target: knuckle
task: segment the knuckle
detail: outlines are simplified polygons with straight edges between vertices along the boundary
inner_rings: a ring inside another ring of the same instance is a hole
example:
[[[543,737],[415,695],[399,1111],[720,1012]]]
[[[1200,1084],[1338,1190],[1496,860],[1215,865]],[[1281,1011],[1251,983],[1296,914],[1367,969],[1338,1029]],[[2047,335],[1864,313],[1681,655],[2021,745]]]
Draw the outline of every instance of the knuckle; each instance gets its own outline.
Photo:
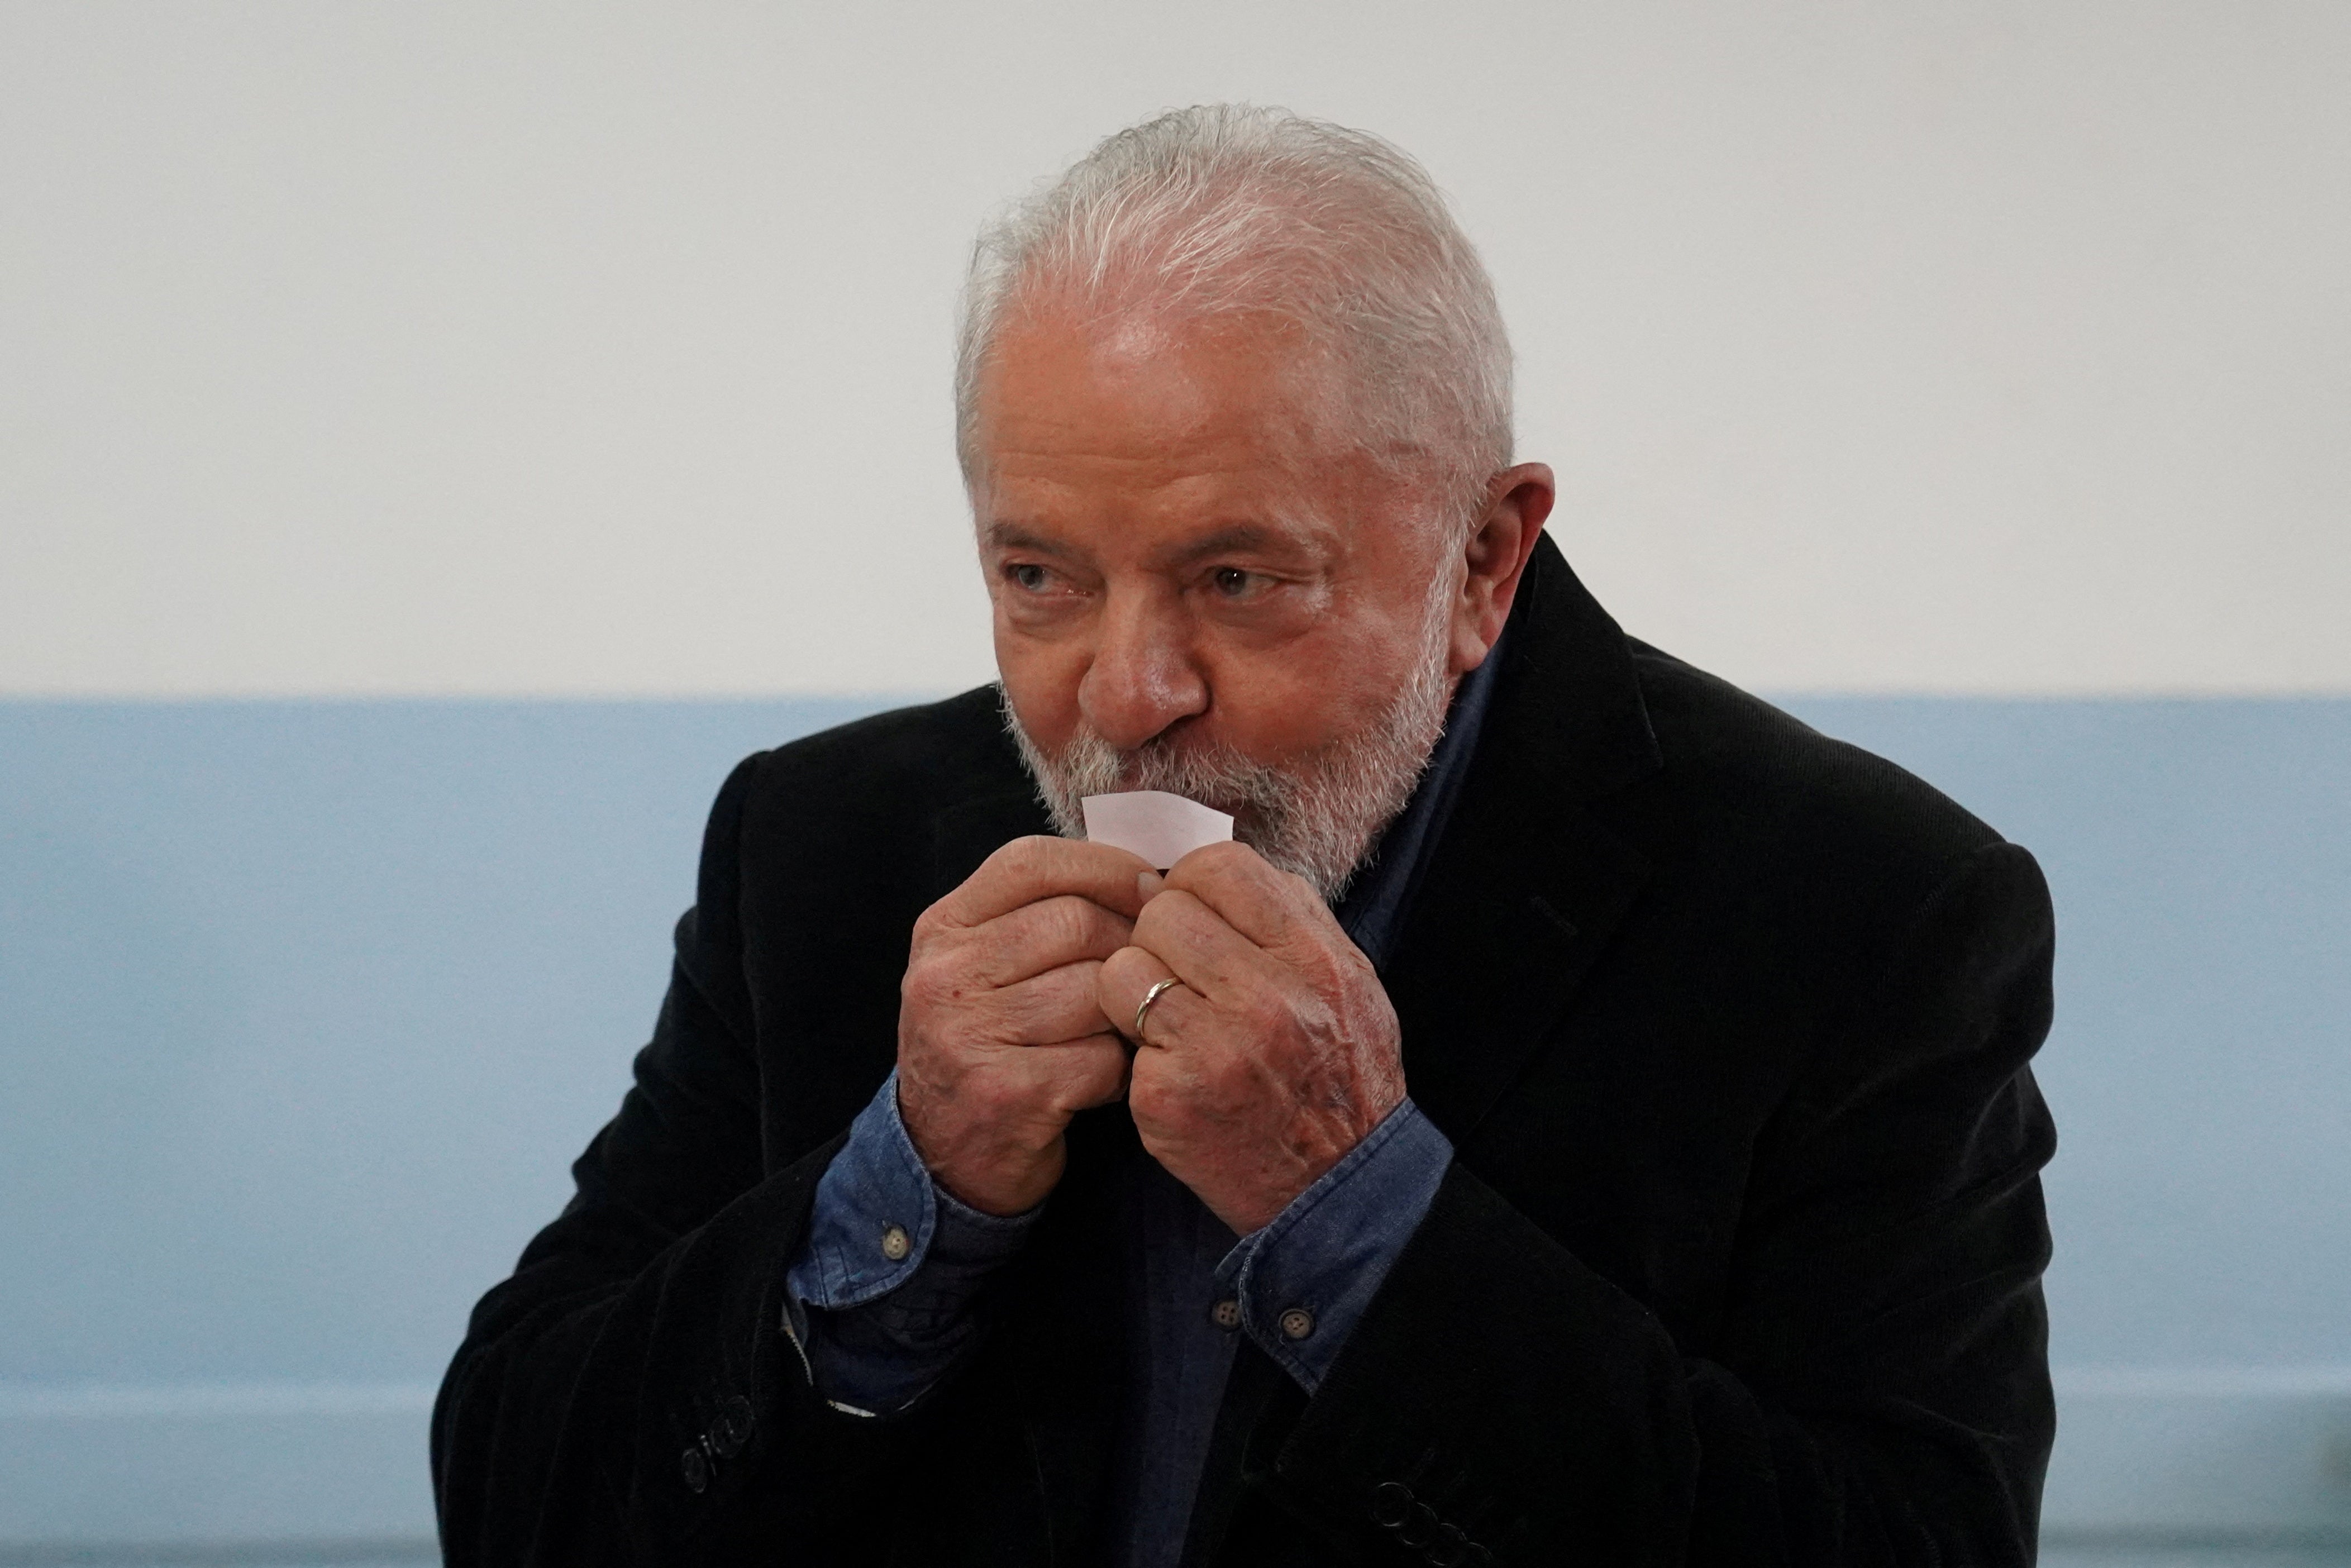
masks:
[[[1154,941],[1164,941],[1184,928],[1189,916],[1200,907],[1193,895],[1179,890],[1171,890],[1152,900],[1134,922],[1134,936],[1138,944],[1148,946]]]
[[[1127,1096],[1130,1112],[1139,1122],[1150,1124],[1163,1124],[1168,1118],[1167,1092],[1164,1077],[1142,1058],[1138,1058],[1129,1080]]]
[[[960,967],[941,960],[938,956],[926,955],[909,965],[902,982],[902,995],[907,1001],[927,1008],[935,1008],[959,999],[963,988]]]
[[[1228,890],[1260,883],[1265,872],[1272,869],[1256,852],[1235,841],[1209,846],[1201,852],[1196,881],[1203,885]]]
[[[1098,939],[1099,923],[1092,917],[1093,904],[1075,895],[1063,894],[1051,899],[1047,906],[1047,933],[1058,951],[1079,952],[1089,950]]]
[[[1238,841],[1227,840],[1199,847],[1186,858],[1189,865],[1202,873],[1213,874],[1228,869],[1234,862],[1237,856],[1246,852]]]
[[[1107,993],[1114,991],[1119,994],[1137,988],[1143,984],[1142,972],[1150,960],[1148,955],[1140,947],[1131,945],[1121,947],[1102,962],[1096,979],[1098,990]]]
[[[1058,841],[1047,836],[1029,835],[1011,841],[997,852],[1007,868],[1024,873],[1031,873],[1043,869],[1049,862]]]
[[[1039,1040],[1055,1032],[1052,1026],[1059,1009],[1058,998],[1042,984],[1025,988],[1006,999],[998,1019],[1002,1035],[1011,1041],[1027,1042]]]

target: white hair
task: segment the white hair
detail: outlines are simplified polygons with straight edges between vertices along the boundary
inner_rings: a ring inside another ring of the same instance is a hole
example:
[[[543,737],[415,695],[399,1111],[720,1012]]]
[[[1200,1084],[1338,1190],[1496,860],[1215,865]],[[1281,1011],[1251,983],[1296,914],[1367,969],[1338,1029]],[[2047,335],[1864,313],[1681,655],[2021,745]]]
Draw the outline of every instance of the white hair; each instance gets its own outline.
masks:
[[[1268,312],[1295,322],[1339,370],[1355,439],[1383,462],[1424,465],[1461,523],[1481,511],[1486,482],[1511,462],[1511,356],[1489,276],[1433,181],[1413,158],[1377,136],[1268,108],[1218,104],[1174,110],[1111,136],[1062,174],[984,228],[975,246],[962,308],[955,384],[958,451],[968,484],[982,478],[977,424],[978,387],[999,329],[1027,304],[1077,302],[1104,316],[1143,309],[1196,319],[1233,313]]]

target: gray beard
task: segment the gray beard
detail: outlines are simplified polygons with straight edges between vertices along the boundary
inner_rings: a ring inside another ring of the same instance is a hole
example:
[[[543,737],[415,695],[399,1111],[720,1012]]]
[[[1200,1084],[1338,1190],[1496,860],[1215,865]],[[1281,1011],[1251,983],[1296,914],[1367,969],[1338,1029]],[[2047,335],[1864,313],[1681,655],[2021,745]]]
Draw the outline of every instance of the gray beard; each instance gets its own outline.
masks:
[[[1002,704],[1005,721],[1060,836],[1083,839],[1081,800],[1085,796],[1126,790],[1160,789],[1234,811],[1236,837],[1277,867],[1301,876],[1334,904],[1363,868],[1375,839],[1405,807],[1442,732],[1454,685],[1448,670],[1450,580],[1432,594],[1414,664],[1395,699],[1365,726],[1307,756],[1273,765],[1252,760],[1228,746],[1158,738],[1123,753],[1082,727],[1058,755],[1048,755],[1026,734],[1007,697]]]

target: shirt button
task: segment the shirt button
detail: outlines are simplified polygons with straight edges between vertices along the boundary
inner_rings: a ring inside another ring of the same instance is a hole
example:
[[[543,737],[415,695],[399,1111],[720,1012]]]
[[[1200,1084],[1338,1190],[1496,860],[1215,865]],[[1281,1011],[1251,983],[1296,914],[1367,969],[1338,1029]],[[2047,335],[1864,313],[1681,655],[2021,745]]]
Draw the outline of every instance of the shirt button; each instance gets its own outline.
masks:
[[[893,1262],[903,1261],[912,1250],[912,1242],[908,1232],[899,1225],[890,1224],[883,1230],[880,1241],[880,1249],[885,1259]]]
[[[1294,1307],[1281,1313],[1278,1321],[1280,1331],[1289,1340],[1302,1341],[1314,1332],[1315,1321],[1311,1313],[1304,1309]]]
[[[1209,1316],[1215,1326],[1221,1330],[1231,1331],[1238,1327],[1241,1321],[1241,1312],[1240,1305],[1237,1299],[1228,1298],[1216,1302],[1210,1311]]]

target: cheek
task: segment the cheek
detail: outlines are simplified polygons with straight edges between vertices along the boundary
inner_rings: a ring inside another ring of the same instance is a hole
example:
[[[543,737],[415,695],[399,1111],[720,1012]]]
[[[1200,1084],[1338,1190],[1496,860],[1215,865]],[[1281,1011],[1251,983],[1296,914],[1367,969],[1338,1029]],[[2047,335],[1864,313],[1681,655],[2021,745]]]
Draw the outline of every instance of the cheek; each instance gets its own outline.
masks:
[[[1268,760],[1311,752],[1356,732],[1385,712],[1404,681],[1412,657],[1410,649],[1386,647],[1382,638],[1338,636],[1333,630],[1269,652],[1241,651],[1213,661],[1207,672],[1219,720],[1219,736],[1252,758]]]
[[[1022,728],[1040,747],[1054,752],[1068,743],[1081,721],[1077,695],[1086,668],[1084,660],[1068,649],[1039,644],[1030,639],[1007,635],[999,619],[996,647],[998,674]]]

